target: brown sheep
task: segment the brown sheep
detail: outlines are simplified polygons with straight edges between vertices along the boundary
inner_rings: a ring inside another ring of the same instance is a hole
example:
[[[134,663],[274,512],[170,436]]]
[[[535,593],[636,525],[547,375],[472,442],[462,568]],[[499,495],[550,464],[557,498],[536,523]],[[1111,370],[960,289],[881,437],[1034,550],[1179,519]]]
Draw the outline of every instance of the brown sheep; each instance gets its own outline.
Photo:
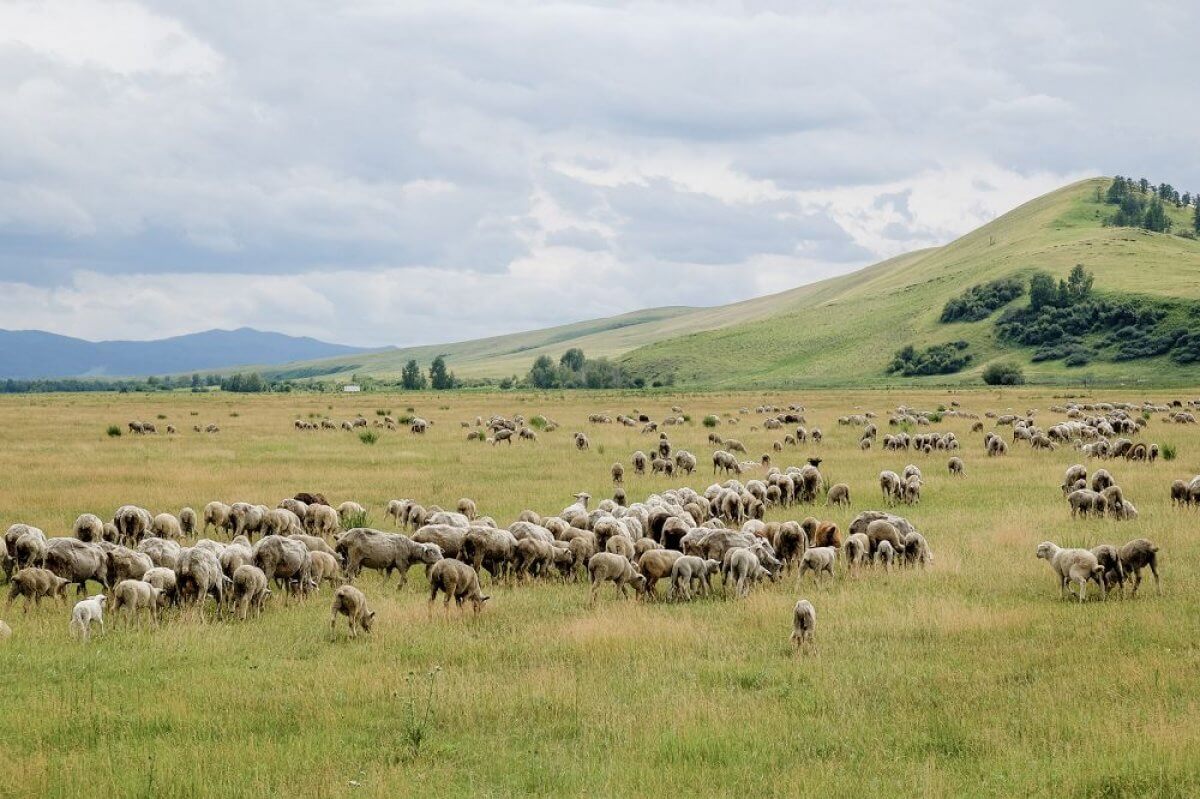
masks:
[[[348,625],[351,638],[357,638],[357,630],[359,626],[370,635],[376,612],[369,609],[366,598],[362,591],[351,585],[343,585],[335,591],[331,609],[330,626],[331,641],[335,638],[336,621],[339,614],[347,617]]]
[[[491,598],[481,593],[477,571],[466,563],[452,558],[445,558],[436,562],[430,570],[430,591],[429,604],[430,610],[440,590],[445,596],[445,608],[448,613],[451,597],[462,610],[465,600],[470,600],[475,614],[480,612],[484,603]]]

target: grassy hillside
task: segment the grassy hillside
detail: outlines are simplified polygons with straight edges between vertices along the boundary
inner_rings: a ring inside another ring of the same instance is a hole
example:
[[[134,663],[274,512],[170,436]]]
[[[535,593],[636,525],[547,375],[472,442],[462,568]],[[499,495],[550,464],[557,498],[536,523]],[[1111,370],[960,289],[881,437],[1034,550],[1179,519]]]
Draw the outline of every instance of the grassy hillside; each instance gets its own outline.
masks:
[[[945,303],[974,284],[1040,269],[1062,277],[1078,262],[1094,273],[1097,291],[1200,299],[1200,242],[1174,235],[1102,226],[1102,220],[1114,208],[1095,201],[1096,187],[1108,183],[1102,178],[1079,182],[1030,202],[950,244],[819,284],[819,290],[803,292],[787,311],[744,323],[657,342],[630,353],[624,360],[628,367],[646,375],[675,374],[679,384],[719,387],[728,386],[873,385],[900,381],[884,371],[895,350],[909,342],[921,346],[960,339],[969,341],[977,361],[962,374],[905,380],[910,382],[975,382],[988,362],[998,359],[1022,361],[1031,380],[1050,382],[1154,382],[1195,383],[1200,380],[1200,367],[1180,367],[1162,358],[1120,363],[1096,363],[1072,370],[1059,362],[1029,363],[1032,351],[998,346],[992,320],[944,325],[937,320]],[[1179,229],[1188,223],[1184,211],[1171,209]]]
[[[713,308],[665,307],[541,330],[457,343],[417,347],[268,368],[265,374],[282,377],[348,377],[353,373],[395,378],[411,357],[423,365],[445,353],[451,368],[461,377],[500,377],[525,374],[536,357],[545,353],[556,359],[569,347],[581,347],[589,357],[621,356],[626,367],[650,379],[673,374],[678,384],[700,387],[866,385],[904,382],[948,383],[977,382],[986,363],[999,358],[1022,361],[1031,380],[1050,382],[1200,382],[1200,367],[1181,368],[1163,358],[1069,368],[1058,362],[1029,364],[1032,351],[1001,347],[994,340],[993,320],[945,325],[937,320],[946,301],[973,285],[1009,275],[1041,269],[1062,277],[1079,262],[1095,274],[1096,291],[1200,299],[1200,242],[1176,235],[1102,226],[1115,207],[1096,201],[1096,188],[1108,185],[1106,178],[1097,178],[1070,185],[1026,204],[946,246],[909,253],[852,273],[760,298]],[[920,347],[958,339],[969,341],[975,358],[972,368],[956,375],[911,379],[884,373],[894,351],[909,342]],[[1190,209],[1168,209],[1179,229],[1190,229]]]

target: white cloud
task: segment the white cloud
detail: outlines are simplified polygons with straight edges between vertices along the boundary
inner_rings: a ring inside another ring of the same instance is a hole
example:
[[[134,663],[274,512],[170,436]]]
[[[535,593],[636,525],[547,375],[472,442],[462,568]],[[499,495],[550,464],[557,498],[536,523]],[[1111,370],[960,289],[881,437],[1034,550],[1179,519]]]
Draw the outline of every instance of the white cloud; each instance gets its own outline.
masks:
[[[1190,189],[1200,187],[1191,133],[1200,125],[1200,108],[1177,100],[1192,93],[1187,55],[1200,28],[1195,7],[1182,5],[1147,14],[1129,7],[1085,2],[965,4],[940,0],[915,8],[863,0],[816,8],[771,2],[490,3],[465,1],[248,4],[225,0],[195,4],[89,0],[11,1],[0,6],[0,304],[8,327],[38,327],[89,337],[155,337],[208,327],[248,325],[361,344],[429,342],[485,335],[658,305],[723,303],[825,277],[913,248],[943,243],[1027,199],[1078,177],[1103,171],[1142,174]]]

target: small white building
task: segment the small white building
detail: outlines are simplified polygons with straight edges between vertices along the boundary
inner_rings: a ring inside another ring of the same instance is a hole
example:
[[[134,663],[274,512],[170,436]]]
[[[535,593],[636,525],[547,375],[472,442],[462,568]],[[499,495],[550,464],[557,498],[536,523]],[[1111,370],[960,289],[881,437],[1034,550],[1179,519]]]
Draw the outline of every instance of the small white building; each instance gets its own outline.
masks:
[[[343,386],[343,391],[347,393],[355,393],[361,391],[361,387],[356,384],[347,384]]]

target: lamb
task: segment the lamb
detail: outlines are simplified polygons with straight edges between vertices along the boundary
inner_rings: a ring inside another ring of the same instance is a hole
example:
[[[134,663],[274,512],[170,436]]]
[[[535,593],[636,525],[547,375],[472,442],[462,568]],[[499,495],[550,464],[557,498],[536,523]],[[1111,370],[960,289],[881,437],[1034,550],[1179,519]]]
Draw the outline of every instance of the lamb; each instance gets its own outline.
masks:
[[[77,602],[73,609],[72,616],[69,626],[71,632],[80,636],[86,642],[89,638],[93,623],[98,623],[102,632],[104,631],[103,610],[107,597],[103,594],[98,594]]]
[[[801,599],[795,605],[793,611],[793,629],[790,640],[799,649],[806,643],[811,644],[814,640],[816,615],[814,606],[807,599]]]
[[[620,555],[607,552],[593,554],[586,562],[590,581],[589,605],[594,604],[601,584],[607,581],[614,583],[621,596],[627,596],[626,585],[632,584],[637,592],[643,591],[645,586],[645,577],[635,569],[628,559]]]
[[[28,567],[15,572],[10,581],[10,589],[5,608],[7,612],[18,596],[25,596],[24,612],[28,612],[31,601],[38,606],[42,597],[56,597],[65,601],[65,591],[70,582],[46,569],[35,567]]]
[[[753,582],[764,577],[769,577],[769,572],[763,567],[755,553],[748,549],[742,548],[735,548],[728,551],[722,564],[723,580],[723,589],[732,583],[735,587],[735,596],[744,597],[748,595]]]
[[[357,628],[361,627],[366,633],[370,634],[376,613],[368,607],[366,598],[362,591],[351,585],[343,585],[335,591],[331,608],[330,627],[330,636],[333,641],[336,635],[336,623],[338,614],[347,616],[350,638],[357,638]]]
[[[668,595],[677,598],[681,596],[686,600],[691,601],[693,588],[699,582],[699,591],[702,596],[709,594],[711,590],[710,576],[717,573],[722,565],[718,561],[711,559],[705,559],[695,556],[684,556],[676,560],[671,569],[671,587]]]
[[[889,470],[880,471],[879,479],[879,483],[885,502],[890,505],[902,498],[902,482],[900,476],[893,471]]]
[[[318,590],[322,582],[328,582],[335,587],[343,583],[337,558],[331,553],[319,550],[309,550],[312,586]]]
[[[271,595],[266,574],[255,565],[245,564],[235,570],[233,576],[233,601],[239,619],[245,620],[252,607],[256,616],[261,615],[267,598]]]
[[[230,522],[231,512],[230,506],[218,501],[213,501],[206,504],[204,511],[204,525],[201,532],[206,534],[210,526],[217,530],[231,530]]]
[[[889,570],[895,559],[896,551],[888,540],[881,540],[875,554],[876,560],[884,566],[885,570]]]
[[[802,580],[806,571],[812,571],[815,579],[818,583],[822,573],[827,573],[832,578],[836,577],[834,570],[837,554],[837,549],[831,546],[811,547],[806,550],[800,561],[800,566],[798,574],[798,582]]]
[[[430,592],[429,605],[431,609],[439,591],[445,593],[445,607],[448,613],[451,597],[455,600],[459,608],[463,608],[464,602],[470,599],[475,615],[480,612],[484,603],[491,598],[481,593],[477,571],[469,565],[456,559],[445,558],[436,562],[430,570]]]
[[[1104,570],[1093,553],[1085,549],[1060,548],[1052,542],[1046,541],[1038,545],[1037,558],[1046,559],[1059,578],[1061,590],[1064,598],[1069,591],[1069,584],[1073,582],[1078,585],[1079,602],[1086,600],[1086,585],[1089,580],[1094,580],[1100,585],[1102,597],[1106,597],[1106,589],[1104,579]]]
[[[161,606],[165,604],[166,598],[155,586],[141,580],[126,579],[118,583],[113,590],[113,614],[122,608],[126,608],[126,626],[128,627],[135,616],[140,629],[141,618],[139,611],[144,609],[152,624],[158,625],[158,612]]]
[[[1157,594],[1161,594],[1161,587],[1157,567],[1157,553],[1160,549],[1146,538],[1138,538],[1127,543],[1118,550],[1118,555],[1121,568],[1123,574],[1131,574],[1134,584],[1131,593],[1135,597],[1142,579],[1141,570],[1148,566],[1155,580]]]
[[[830,487],[827,493],[827,498],[826,505],[844,505],[849,506],[851,502],[850,495],[850,489],[848,485],[844,483],[837,483]]]

